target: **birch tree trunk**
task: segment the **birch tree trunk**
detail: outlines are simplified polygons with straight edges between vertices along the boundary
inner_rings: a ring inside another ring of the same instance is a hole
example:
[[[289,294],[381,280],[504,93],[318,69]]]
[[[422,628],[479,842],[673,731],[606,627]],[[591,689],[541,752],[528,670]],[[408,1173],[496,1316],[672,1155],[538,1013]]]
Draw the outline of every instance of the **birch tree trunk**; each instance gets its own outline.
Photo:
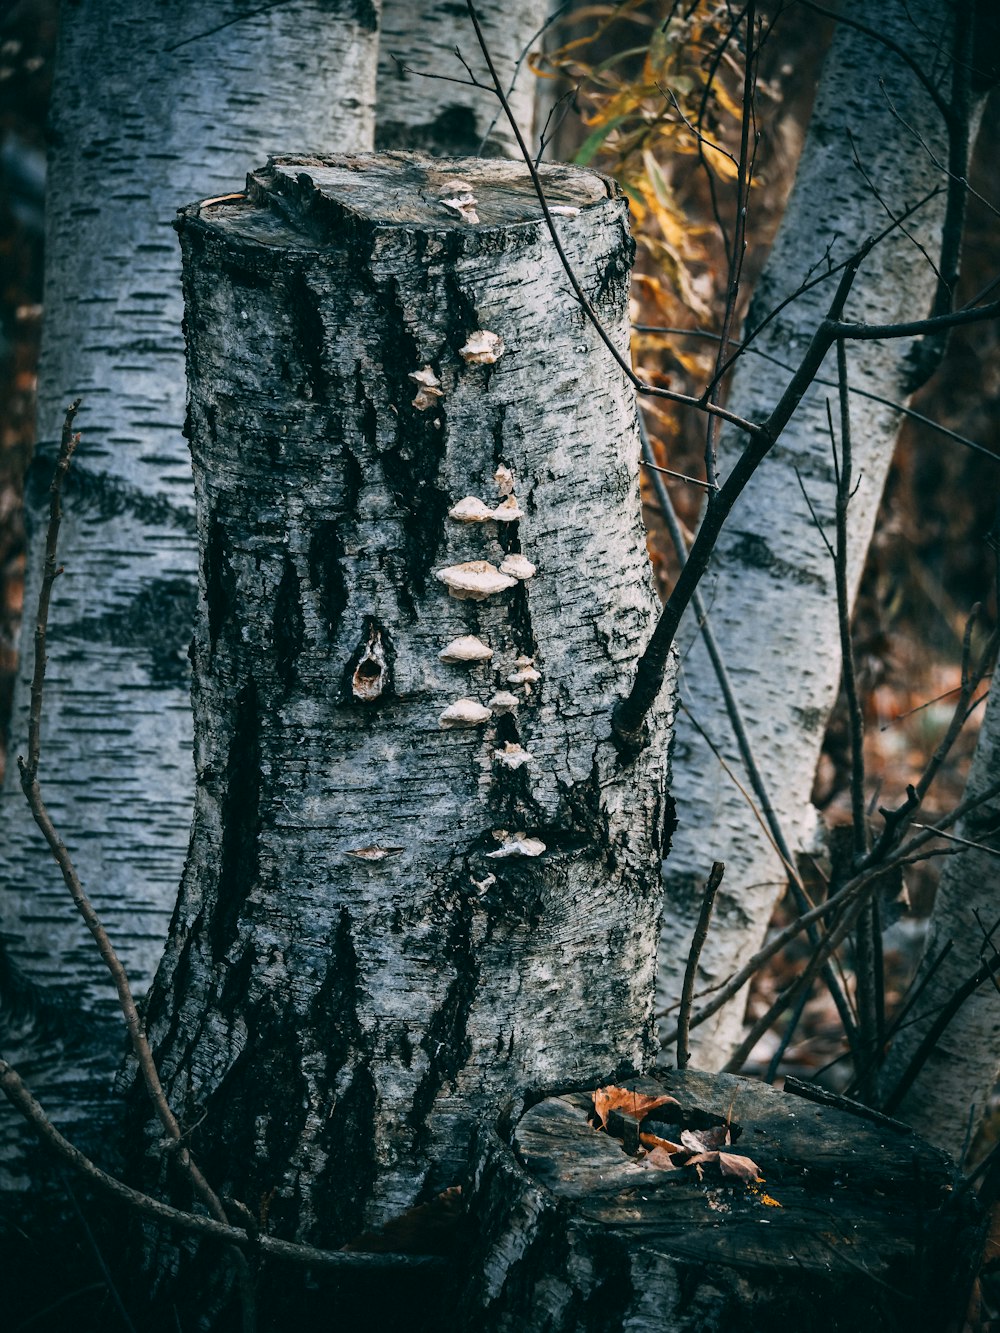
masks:
[[[895,1037],[881,1078],[885,1097],[892,1096],[916,1052],[949,1001],[976,973],[997,946],[984,940],[983,927],[989,932],[996,923],[1000,817],[1000,798],[993,797],[964,819],[955,833],[967,841],[945,859],[920,968],[913,984],[922,988],[911,1019]],[[966,999],[936,1041],[926,1064],[899,1100],[893,1097],[894,1114],[901,1115],[929,1140],[959,1153],[979,1124],[1000,1071],[1000,997],[993,982],[986,978]],[[993,688],[981,728],[966,789],[966,798],[979,797],[1000,778],[1000,698]]]
[[[478,155],[519,157],[518,145],[496,97],[484,89],[471,87],[456,48],[487,89],[492,85],[466,6],[453,0],[383,0],[379,54],[376,144],[379,148],[424,150],[442,156]],[[520,128],[529,144],[533,136],[536,80],[527,63],[526,54],[551,13],[551,0],[485,0],[476,8],[487,44]]]
[[[203,1168],[218,1190],[267,1209],[273,1232],[335,1246],[458,1179],[472,1120],[517,1090],[644,1063],[651,1052],[667,702],[651,717],[652,743],[633,767],[619,767],[609,717],[656,616],[638,509],[636,408],[632,391],[573,301],[523,165],[390,154],[372,159],[278,159],[251,178],[247,199],[186,209],[181,233],[185,259],[190,398],[204,605],[195,640],[196,809],[191,848],[167,951],[149,1002],[149,1023],[162,1073]],[[565,246],[619,346],[625,348],[630,243],[625,201],[605,179],[573,168],[545,169]],[[474,199],[455,210],[456,177]]]
[[[289,3],[259,11],[228,0],[173,4],[85,0],[63,5],[52,111],[46,249],[45,327],[38,393],[38,453],[29,481],[27,506],[32,531],[26,606],[33,607],[40,575],[46,491],[65,404],[80,393],[82,444],[70,478],[60,556],[65,566],[51,622],[42,780],[50,807],[138,988],[152,978],[179,883],[189,829],[193,784],[187,651],[196,603],[194,514],[189,455],[181,435],[184,389],[179,253],[171,224],[178,207],[192,198],[241,188],[248,164],[293,139],[302,147],[371,146],[377,13],[373,5]],[[0,830],[6,851],[1,923],[10,956],[5,960],[6,1054],[20,1063],[55,1120],[101,1135],[96,1111],[120,1054],[121,1030],[112,988],[25,806],[13,761]],[[33,623],[28,617],[10,754],[24,750]],[[16,1172],[23,1139],[18,1120],[3,1108],[0,1145],[8,1183],[27,1184]]]
[[[841,667],[833,567],[802,489],[828,535],[833,533],[836,487],[826,415],[827,400],[836,404],[836,366],[832,354],[803,402],[725,528],[702,590],[709,617],[766,790],[792,855],[814,846],[816,818],[809,798],[827,719],[836,696]],[[750,329],[809,277],[842,260],[890,220],[948,182],[929,157],[949,161],[944,118],[910,67],[873,37],[841,25],[826,61],[794,189],[747,322]],[[726,862],[726,872],[700,965],[699,986],[717,984],[733,973],[762,939],[787,874],[757,811],[709,655],[693,622],[682,647],[684,712],[678,716],[674,766],[678,824],[665,866],[666,906],[660,950],[659,1008],[676,1005],[705,881],[714,859]],[[859,484],[849,508],[848,586],[853,603],[901,416],[887,403],[905,400],[913,385],[916,345],[903,339],[848,348],[850,384],[870,397],[852,397],[854,462]],[[877,246],[863,266],[849,302],[848,318],[890,322],[930,312],[938,281],[930,259],[940,255],[947,196],[943,190]],[[729,403],[743,418],[762,420],[777,401],[832,296],[836,273],[787,305],[755,341],[755,348],[782,363],[747,354],[734,371]],[[864,16],[886,38],[908,51],[931,78],[941,69],[954,15],[927,1],[914,5],[891,2]],[[740,997],[691,1034],[696,1063],[705,1069],[721,1068],[739,1042],[745,998]],[[721,473],[744,443],[738,433],[722,434]],[[735,776],[726,774],[713,745]]]

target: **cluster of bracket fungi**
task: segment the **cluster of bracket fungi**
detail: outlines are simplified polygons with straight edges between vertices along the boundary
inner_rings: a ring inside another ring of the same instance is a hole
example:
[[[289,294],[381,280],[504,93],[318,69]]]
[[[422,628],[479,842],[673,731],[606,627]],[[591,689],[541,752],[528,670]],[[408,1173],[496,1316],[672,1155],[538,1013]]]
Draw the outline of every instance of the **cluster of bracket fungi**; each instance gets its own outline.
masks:
[[[438,570],[436,576],[456,600],[483,601],[535,576],[536,568],[522,553],[509,553],[498,567],[485,560],[469,561]],[[492,507],[476,496],[466,496],[449,509],[449,520],[463,524],[516,522],[524,516],[514,493],[514,476],[509,467],[502,463],[494,473],[499,499]],[[481,727],[496,714],[514,713],[521,700],[509,687],[496,690],[486,704],[470,697],[461,697],[446,707],[439,716],[439,726],[447,730]],[[463,635],[450,641],[438,655],[443,662],[454,665],[472,665],[492,660],[495,651],[475,635]],[[468,364],[494,364],[506,351],[501,337],[485,329],[472,332],[459,353]],[[541,855],[546,849],[540,840],[521,833],[509,834],[501,830],[498,849],[486,855],[495,858]],[[428,410],[441,395],[440,381],[429,364],[409,376],[418,388],[412,405],[419,410]],[[520,687],[527,696],[541,676],[532,658],[521,654],[506,675],[506,686]],[[533,756],[516,741],[508,741],[494,751],[494,761],[512,771],[531,763]]]

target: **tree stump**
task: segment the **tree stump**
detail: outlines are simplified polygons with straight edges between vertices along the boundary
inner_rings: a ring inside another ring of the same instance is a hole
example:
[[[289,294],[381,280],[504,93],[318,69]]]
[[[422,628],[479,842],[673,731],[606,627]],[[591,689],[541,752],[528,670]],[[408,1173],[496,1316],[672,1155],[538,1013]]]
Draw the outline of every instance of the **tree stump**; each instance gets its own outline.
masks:
[[[858,1115],[733,1076],[671,1071],[626,1085],[642,1095],[676,1098],[641,1118],[612,1112],[607,1133],[591,1124],[592,1095],[579,1092],[545,1098],[496,1131],[479,1135],[468,1202],[476,1249],[470,1260],[461,1326],[500,1332],[628,1329],[632,1333],[723,1333],[805,1327],[811,1331],[943,1330],[968,1284],[976,1246],[977,1208],[970,1193],[958,1192],[954,1164],[899,1123],[858,1108]],[[726,1175],[714,1161],[663,1170],[625,1152],[639,1147],[639,1132],[678,1142],[682,1134],[729,1123],[733,1172],[750,1162],[759,1170]]]
[[[336,1246],[448,1186],[464,1172],[471,1126],[515,1091],[578,1079],[596,1067],[639,1068],[650,1058],[668,701],[650,719],[651,746],[626,764],[612,742],[610,717],[657,615],[638,508],[636,407],[631,389],[573,299],[523,165],[393,155],[276,161],[251,177],[246,195],[191,207],[182,214],[190,388],[189,429],[196,477],[203,611],[193,651],[197,792],[191,851],[167,950],[148,1008],[160,1068],[206,1175],[277,1234]],[[610,181],[576,168],[547,168],[544,177],[568,254],[620,347],[627,348],[626,301],[631,246],[625,201]]]

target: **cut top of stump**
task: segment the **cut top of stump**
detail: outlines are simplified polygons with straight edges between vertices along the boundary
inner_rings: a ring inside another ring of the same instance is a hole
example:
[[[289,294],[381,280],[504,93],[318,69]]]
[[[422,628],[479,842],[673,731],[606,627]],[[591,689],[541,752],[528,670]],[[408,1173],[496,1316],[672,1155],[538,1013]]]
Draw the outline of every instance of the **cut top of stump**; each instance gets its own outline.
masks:
[[[596,1273],[597,1256],[609,1271],[628,1271],[632,1278],[615,1289],[625,1327],[662,1333],[766,1328],[808,1314],[812,1330],[941,1328],[961,1283],[977,1213],[974,1200],[955,1193],[956,1171],[950,1160],[898,1123],[859,1108],[858,1115],[733,1076],[673,1071],[604,1090],[606,1129],[595,1126],[598,1099],[582,1092],[550,1097],[534,1105],[514,1126],[503,1170],[482,1176],[505,1184],[508,1223],[516,1202],[542,1234],[551,1212],[561,1247],[533,1260],[540,1273],[538,1293],[556,1272],[556,1253],[570,1253],[565,1273]],[[519,1237],[520,1249],[503,1240],[483,1262],[489,1293],[499,1291],[509,1274],[496,1275],[499,1254],[530,1251],[527,1237]],[[516,1275],[527,1325],[541,1307],[531,1304],[533,1287],[523,1263]],[[470,1203],[475,1216],[497,1207],[497,1199]],[[561,1332],[583,1326],[555,1319],[545,1326]]]
[[[288,228],[309,237],[313,244],[335,243],[352,224],[451,233],[468,233],[515,225],[544,223],[544,214],[527,168],[522,162],[473,159],[440,160],[423,154],[394,152],[337,156],[271,156],[266,167],[249,175],[245,192],[207,200],[182,210],[183,215],[266,244],[272,232],[286,244]],[[623,196],[615,182],[589,170],[566,166],[540,167],[545,197],[558,228],[572,226],[572,219],[589,207]]]

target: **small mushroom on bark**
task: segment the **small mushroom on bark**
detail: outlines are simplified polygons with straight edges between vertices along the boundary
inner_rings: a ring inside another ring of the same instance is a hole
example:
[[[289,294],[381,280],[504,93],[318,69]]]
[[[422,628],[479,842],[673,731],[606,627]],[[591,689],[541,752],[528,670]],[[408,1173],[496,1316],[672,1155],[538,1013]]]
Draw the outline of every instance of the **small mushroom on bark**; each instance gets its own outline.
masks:
[[[513,495],[514,485],[514,477],[510,468],[504,464],[500,464],[494,473],[494,480],[501,495],[507,497]]]
[[[503,766],[513,770],[518,769],[533,761],[533,755],[515,742],[506,742],[503,748],[494,751],[494,759]]]
[[[518,580],[525,581],[533,577],[536,572],[536,567],[521,554],[516,553],[507,555],[501,564],[500,569],[501,574],[511,575]]]
[[[464,663],[484,661],[490,660],[493,656],[493,650],[478,638],[474,636],[462,636],[451,641],[439,654],[440,660],[449,663]]]
[[[446,585],[450,594],[460,600],[483,600],[497,593],[515,586],[517,580],[508,573],[500,571],[487,561],[472,561],[438,570],[435,576]]]
[[[519,706],[520,700],[510,691],[502,690],[495,693],[489,701],[489,705],[495,712],[500,713],[513,712]]]
[[[492,512],[492,517],[499,522],[512,522],[523,518],[523,512],[514,496],[510,495],[497,506]]]
[[[455,504],[449,511],[448,517],[453,520],[466,523],[490,521],[495,518],[495,511],[491,509],[482,501],[475,497],[467,496]]]
[[[425,411],[434,406],[437,399],[443,397],[443,392],[440,387],[441,382],[430,365],[424,365],[421,370],[409,373],[408,378],[418,386],[416,395],[412,401],[412,406],[420,411]]]
[[[460,350],[460,354],[466,363],[488,365],[496,363],[504,354],[506,349],[503,339],[498,334],[485,330],[477,330],[469,335],[465,345]]]
[[[471,224],[478,224],[480,219],[476,210],[476,198],[470,191],[458,194],[454,197],[441,200],[442,205],[455,213],[464,221]]]
[[[541,856],[546,850],[546,846],[541,840],[522,834],[515,834],[502,843],[498,849],[485,855],[491,859],[503,859],[515,857],[526,857],[531,858]]]
[[[443,711],[439,717],[439,726],[443,729],[454,729],[478,727],[487,721],[492,715],[491,709],[472,699],[463,698],[456,701]]]

